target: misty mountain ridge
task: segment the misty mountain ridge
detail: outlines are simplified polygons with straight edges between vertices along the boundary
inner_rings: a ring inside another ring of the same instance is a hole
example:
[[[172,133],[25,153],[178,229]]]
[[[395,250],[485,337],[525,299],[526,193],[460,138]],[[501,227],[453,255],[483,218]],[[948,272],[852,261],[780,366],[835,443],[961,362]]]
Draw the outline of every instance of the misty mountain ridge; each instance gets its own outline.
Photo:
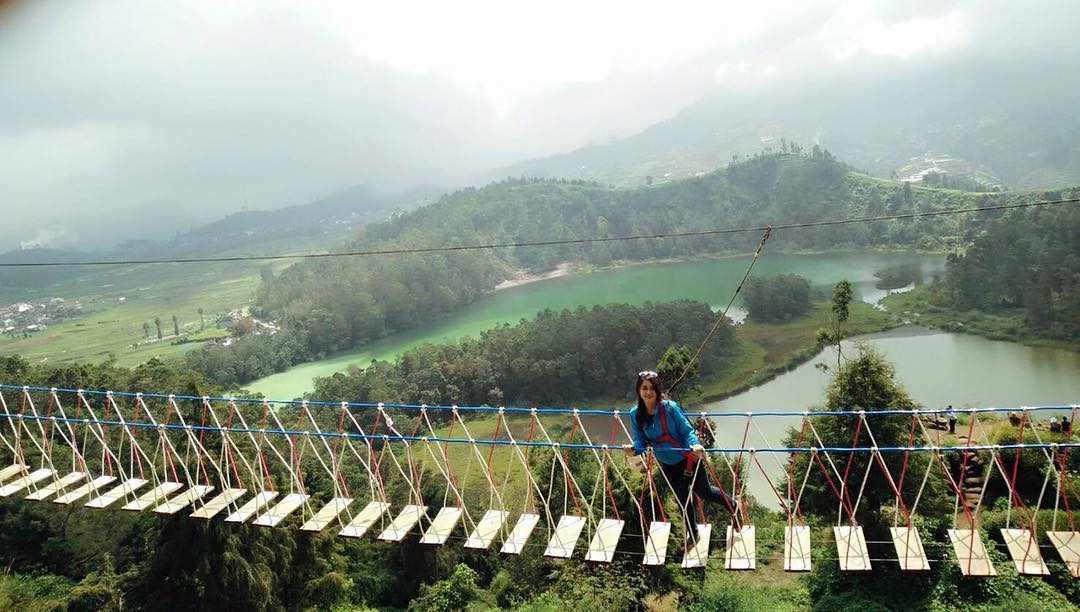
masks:
[[[525,161],[491,172],[488,178],[512,176],[558,177],[591,180],[622,186],[696,176],[756,152],[782,151],[794,142],[806,149],[816,144],[826,148],[851,165],[875,176],[917,181],[931,172],[947,175],[971,188],[1006,190],[1061,187],[1080,183],[1080,117],[1073,110],[1080,106],[1080,66],[1005,67],[994,71],[981,71],[977,63],[967,63],[930,76],[913,71],[877,77],[870,87],[864,74],[819,81],[805,81],[751,93],[713,93],[667,120],[653,125],[635,135],[549,157]]]
[[[327,250],[349,239],[362,225],[384,220],[396,213],[407,211],[432,201],[443,190],[433,187],[423,187],[396,194],[381,194],[365,186],[357,186],[308,203],[271,210],[244,210],[164,240],[129,239],[110,249],[92,251],[47,247],[24,248],[0,254],[0,263],[104,261],[254,255],[274,255],[300,251]],[[61,267],[28,267],[0,269],[0,283],[8,287],[39,287],[81,275],[86,269]]]

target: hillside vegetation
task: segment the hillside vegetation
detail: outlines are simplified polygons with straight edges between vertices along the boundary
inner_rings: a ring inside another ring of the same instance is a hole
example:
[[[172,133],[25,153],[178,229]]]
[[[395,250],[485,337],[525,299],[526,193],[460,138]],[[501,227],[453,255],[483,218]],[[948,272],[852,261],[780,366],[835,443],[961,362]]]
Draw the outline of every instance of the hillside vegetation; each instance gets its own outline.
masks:
[[[448,194],[432,205],[366,227],[342,251],[423,248],[477,244],[665,234],[725,227],[740,227],[922,211],[1037,198],[1042,194],[983,195],[951,190],[917,188],[856,173],[825,151],[815,148],[806,155],[780,154],[762,155],[704,176],[649,188],[626,190],[580,181],[514,179]],[[756,232],[732,234],[426,254],[330,258],[301,262],[276,275],[266,274],[257,294],[258,314],[283,320],[285,330],[272,337],[258,337],[226,347],[209,347],[188,355],[190,366],[228,384],[240,384],[323,355],[352,348],[371,340],[436,320],[465,307],[520,268],[541,271],[568,260],[606,266],[615,262],[698,256],[702,254],[752,250],[761,236]],[[899,222],[880,222],[774,232],[770,248],[780,250],[882,247],[945,249],[965,242],[979,230],[980,216],[968,215]]]

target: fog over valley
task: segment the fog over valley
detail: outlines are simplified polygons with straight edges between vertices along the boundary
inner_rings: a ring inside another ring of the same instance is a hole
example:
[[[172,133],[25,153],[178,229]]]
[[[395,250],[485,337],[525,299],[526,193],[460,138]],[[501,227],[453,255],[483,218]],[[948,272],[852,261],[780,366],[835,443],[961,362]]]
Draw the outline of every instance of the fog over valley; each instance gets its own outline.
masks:
[[[1066,183],[1080,165],[1075,148],[1079,53],[1070,30],[1080,18],[1080,6],[1064,0],[1029,3],[1021,9],[1009,2],[843,2],[673,3],[661,11],[615,3],[556,3],[524,19],[497,2],[437,7],[414,2],[372,7],[342,1],[309,5],[291,1],[219,2],[5,2],[0,19],[0,168],[6,222],[0,228],[0,251],[33,246],[100,250],[131,239],[164,240],[241,210],[267,210],[311,202],[360,186],[392,199],[404,190],[425,186],[438,193],[511,175],[577,176],[619,185],[697,173],[788,140],[830,147],[842,160],[882,176],[924,171],[926,165],[904,169],[911,156],[960,157],[959,171],[1011,189]],[[994,149],[1001,141],[1018,143],[1013,158]],[[395,205],[406,208],[428,201],[405,195]],[[1009,119],[1011,131],[992,127]]]

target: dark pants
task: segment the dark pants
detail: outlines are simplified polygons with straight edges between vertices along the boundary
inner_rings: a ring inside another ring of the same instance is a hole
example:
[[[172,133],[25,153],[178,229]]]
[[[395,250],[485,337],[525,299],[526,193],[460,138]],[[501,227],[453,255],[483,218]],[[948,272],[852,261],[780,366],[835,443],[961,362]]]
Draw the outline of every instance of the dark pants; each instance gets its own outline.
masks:
[[[958,420],[950,419],[949,422],[949,430],[950,434],[955,434],[955,429],[957,421]]]
[[[705,500],[719,503],[724,510],[732,514],[736,512],[736,502],[717,487],[711,484],[708,479],[707,469],[704,465],[696,466],[688,473],[686,469],[686,459],[679,463],[670,465],[659,462],[661,470],[674,491],[682,516],[688,537],[696,537],[696,530],[692,528],[696,523],[694,516],[694,501],[691,491]],[[659,514],[657,506],[662,501],[654,498],[653,520],[657,520]],[[666,484],[657,479],[656,486],[661,490],[666,489]]]

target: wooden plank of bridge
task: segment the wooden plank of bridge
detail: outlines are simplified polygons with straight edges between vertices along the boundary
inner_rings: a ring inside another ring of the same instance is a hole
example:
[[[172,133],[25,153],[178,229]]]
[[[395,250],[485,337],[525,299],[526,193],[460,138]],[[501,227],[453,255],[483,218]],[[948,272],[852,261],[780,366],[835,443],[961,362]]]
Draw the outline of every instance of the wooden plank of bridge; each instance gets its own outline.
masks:
[[[1080,578],[1080,532],[1070,531],[1048,531],[1047,535],[1071,574],[1075,578]]]
[[[52,501],[57,504],[70,504],[89,495],[98,495],[100,490],[107,486],[116,480],[116,477],[107,475],[101,475],[71,491],[61,495]]]
[[[600,520],[585,556],[586,560],[608,563],[612,561],[617,545],[619,537],[625,525],[625,521],[614,519],[605,518]]]
[[[488,509],[469,537],[464,545],[465,548],[480,549],[485,549],[489,548],[495,537],[503,526],[509,516],[509,512],[501,510]]]
[[[422,536],[420,542],[424,544],[440,545],[445,544],[463,514],[462,508],[449,506],[440,509],[436,516]]]
[[[304,523],[299,529],[303,531],[316,532],[320,532],[324,529],[337,517],[350,506],[354,499],[338,497],[333,499],[316,513],[313,517]]]
[[[195,485],[179,495],[163,503],[152,510],[154,512],[160,514],[174,514],[186,508],[198,500],[204,497],[214,490],[215,487],[210,485]]]
[[[157,504],[169,495],[183,487],[182,483],[170,481],[164,481],[156,487],[140,496],[135,500],[123,506],[122,509],[129,511],[143,511]]]
[[[1032,536],[1032,531],[1025,529],[1001,529],[1000,531],[1019,574],[1028,575],[1049,575],[1049,571],[1042,558],[1037,543]]]
[[[364,535],[370,528],[390,507],[390,503],[382,502],[372,501],[343,528],[339,533],[340,536],[358,538]]]
[[[540,516],[536,514],[523,513],[519,518],[506,541],[504,542],[500,552],[506,554],[519,554],[523,551],[526,541],[540,520]]]
[[[55,474],[55,470],[47,468],[42,468],[17,478],[0,488],[0,497],[8,497],[28,487],[31,487]]]
[[[246,493],[246,489],[238,488],[227,488],[210,500],[198,507],[190,516],[194,518],[205,519],[209,519],[214,517]]]
[[[586,517],[574,515],[563,515],[560,519],[544,553],[545,556],[560,558],[570,558],[576,545],[579,536],[586,524]]]
[[[128,497],[150,481],[138,478],[131,478],[119,485],[86,503],[85,506],[92,508],[105,508],[123,497]]]
[[[25,497],[29,500],[41,501],[58,492],[62,494],[70,487],[76,483],[86,478],[86,474],[82,472],[72,472],[33,492]]]
[[[996,571],[988,555],[984,545],[976,530],[968,529],[949,529],[948,534],[954,548],[961,571],[964,576],[996,576]]]
[[[256,495],[237,510],[232,513],[225,518],[225,522],[236,523],[241,523],[245,522],[262,510],[280,494],[276,491],[260,491]]]
[[[392,522],[391,525],[380,534],[378,539],[386,541],[402,541],[405,537],[427,512],[429,506],[411,505],[406,505],[398,515]]]
[[[754,525],[744,525],[736,530],[733,525],[728,525],[726,533],[727,539],[727,547],[725,557],[725,569],[732,570],[752,570],[756,568],[755,531]]]
[[[681,568],[690,568],[705,567],[707,564],[712,525],[710,524],[697,524],[697,538],[693,546],[690,550],[686,551],[681,564]]]
[[[645,554],[643,560],[643,565],[661,565],[665,564],[667,548],[671,530],[671,524],[667,522],[654,521],[650,522],[648,537],[645,548]]]
[[[929,571],[930,567],[918,530],[912,527],[891,527],[890,531],[901,569],[905,571]]]
[[[871,570],[871,564],[863,531],[862,526],[838,526],[833,528],[840,567],[841,571],[852,572],[866,572]]]
[[[790,572],[806,572],[811,571],[812,562],[811,553],[810,527],[806,525],[793,525],[785,528],[784,570]]]
[[[16,463],[5,467],[0,471],[0,483],[4,482],[18,474],[25,472],[28,468],[24,465]]]
[[[290,493],[274,506],[255,519],[254,525],[266,527],[275,527],[280,523],[289,515],[301,507],[305,501],[311,497],[309,495],[298,493]]]

